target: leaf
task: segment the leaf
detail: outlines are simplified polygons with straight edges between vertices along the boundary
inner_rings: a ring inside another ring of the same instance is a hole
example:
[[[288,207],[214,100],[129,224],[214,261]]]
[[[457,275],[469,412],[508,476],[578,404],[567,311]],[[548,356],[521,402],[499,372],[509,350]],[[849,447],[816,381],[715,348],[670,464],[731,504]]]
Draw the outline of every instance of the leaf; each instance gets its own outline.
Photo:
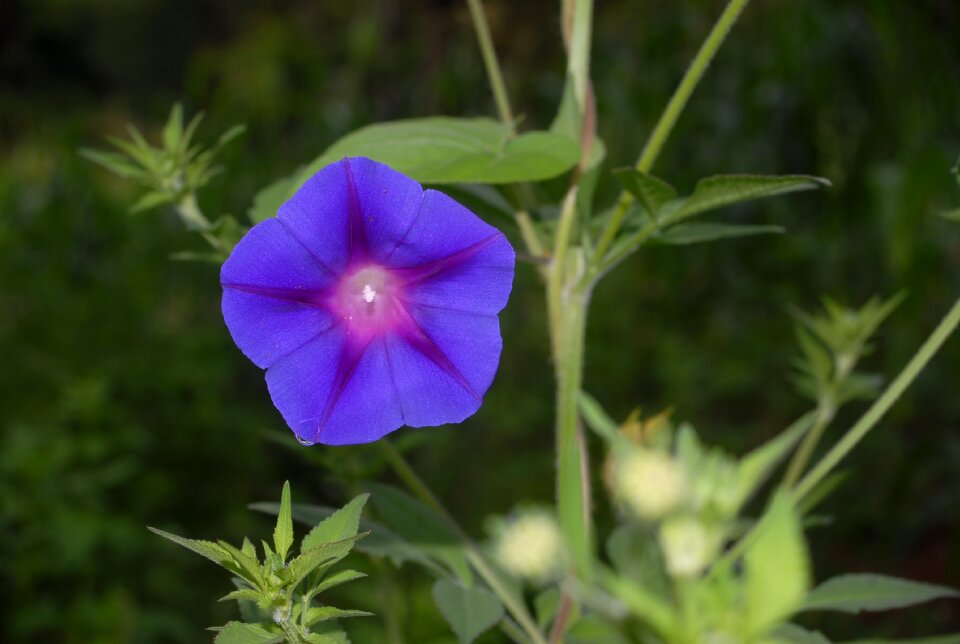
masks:
[[[366,577],[367,575],[364,573],[352,570],[341,570],[323,579],[320,583],[310,590],[310,594],[316,595],[329,589],[347,582]]]
[[[301,553],[325,543],[341,541],[356,535],[359,528],[360,516],[370,494],[360,494],[342,508],[320,522],[305,536],[301,544]],[[346,542],[343,547],[343,556],[352,548],[352,542]]]
[[[239,622],[228,622],[224,627],[220,629],[214,641],[215,644],[278,644],[284,641],[283,633],[274,633],[258,624],[247,624]]]
[[[375,483],[367,483],[366,487],[372,492],[372,503],[380,520],[390,529],[434,558],[442,562],[467,586],[472,585],[473,576],[458,538],[442,517],[433,510],[404,492],[393,487]]]
[[[115,153],[105,152],[93,149],[84,148],[79,150],[79,154],[84,158],[101,166],[123,178],[137,178],[141,179],[151,176],[143,168],[131,162],[125,157]]]
[[[245,594],[243,597],[237,597],[233,598],[237,603],[242,620],[249,623],[266,621],[270,621],[270,615],[259,606],[260,596],[256,599],[248,599]],[[238,590],[250,590],[249,583],[238,577],[233,577],[231,580]],[[221,601],[226,600],[225,596]]]
[[[463,182],[495,184],[545,180],[562,174],[573,168],[579,160],[580,150],[574,141],[561,134],[538,131],[511,137],[509,126],[488,118],[470,118],[429,117],[368,125],[336,141],[320,158],[324,165],[344,157],[363,156],[382,162],[420,182],[439,184]],[[317,161],[309,166],[304,180],[319,169]]]
[[[238,568],[230,552],[216,543],[208,541],[189,539],[148,526],[147,529],[154,533],[188,549],[196,553],[233,572],[237,572]]]
[[[780,644],[830,644],[830,641],[819,632],[815,631],[810,631],[792,623],[787,623],[779,626],[771,635],[771,640]]]
[[[312,572],[321,566],[335,562],[343,557],[343,545],[352,543],[362,537],[364,532],[346,539],[321,545],[302,552],[299,556],[289,562],[287,569],[289,576],[289,583],[291,588],[295,587]]]
[[[715,223],[687,223],[673,226],[660,233],[655,239],[661,243],[671,245],[686,245],[714,241],[722,239],[770,234],[781,234],[786,231],[783,227],[774,225],[750,225]]]
[[[746,502],[767,479],[774,469],[787,455],[811,427],[814,419],[814,412],[803,416],[775,438],[750,452],[739,461],[737,469],[737,491],[738,507]]]
[[[906,607],[940,598],[960,598],[960,592],[951,588],[876,574],[847,574],[830,579],[813,589],[805,599],[802,610],[830,610],[851,613],[857,613],[863,611],[880,611]]]
[[[183,133],[183,111],[181,103],[175,103],[171,110],[171,112],[166,124],[163,129],[162,135],[165,149],[169,151],[177,150],[180,146],[181,136]]]
[[[432,592],[433,598],[441,613],[445,618],[461,644],[469,644],[479,635],[493,626],[504,616],[504,609],[498,598],[487,590],[478,587],[466,588],[458,584],[443,580],[439,580],[434,584]]]
[[[670,184],[655,176],[641,172],[633,168],[623,168],[612,171],[616,177],[627,191],[634,196],[652,218],[656,218],[661,208],[668,202],[677,198],[677,192]]]
[[[798,191],[814,189],[831,185],[827,179],[806,175],[720,175],[699,180],[692,194],[683,201],[671,216],[680,219],[732,204]]]
[[[441,577],[450,576],[449,570],[423,548],[409,541],[380,523],[362,518],[360,522],[360,528],[371,533],[356,545],[358,551],[374,556],[388,557],[397,567],[408,561],[424,566],[435,576]],[[294,520],[312,526],[324,520],[335,512],[334,508],[307,504],[293,504],[292,513]],[[272,502],[251,503],[248,508],[276,516],[279,510],[279,504]]]
[[[585,391],[581,391],[579,399],[579,403],[580,411],[588,427],[600,436],[612,444],[620,442],[622,438],[617,423],[609,416],[596,399]]]
[[[216,600],[219,602],[236,600],[237,601],[243,601],[258,602],[261,597],[261,593],[249,588],[243,588],[231,592]]]
[[[286,481],[283,486],[280,507],[274,532],[274,544],[275,550],[282,561],[286,561],[288,551],[293,542],[293,529],[291,511],[291,497],[289,481]]]
[[[130,213],[139,213],[173,201],[172,196],[168,193],[153,191],[146,193],[137,200],[130,208]]]
[[[239,568],[238,574],[255,586],[263,589],[266,585],[258,560],[254,557],[249,556],[230,544],[222,540],[218,540],[218,544],[228,552],[229,552]]]
[[[779,492],[774,497],[770,506],[757,528],[759,532],[744,556],[747,627],[752,635],[760,636],[792,615],[802,604],[809,585],[809,562],[799,519],[789,493]]]
[[[316,623],[336,619],[354,617],[371,616],[373,613],[357,610],[345,610],[329,606],[323,606],[319,607],[312,607],[308,609],[303,619],[306,626],[310,626]]]
[[[299,186],[297,174],[275,181],[259,191],[254,197],[253,203],[247,213],[250,220],[255,224],[276,216],[281,205],[291,197]]]

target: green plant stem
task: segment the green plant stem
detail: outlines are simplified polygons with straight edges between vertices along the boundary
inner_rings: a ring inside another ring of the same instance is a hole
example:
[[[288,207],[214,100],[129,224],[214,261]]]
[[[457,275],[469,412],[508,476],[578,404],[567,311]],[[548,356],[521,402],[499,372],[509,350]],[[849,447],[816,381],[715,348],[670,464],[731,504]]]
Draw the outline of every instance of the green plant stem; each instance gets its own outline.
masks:
[[[580,420],[578,403],[582,382],[585,334],[589,293],[578,287],[561,294],[559,329],[555,329],[553,334],[557,342],[557,394],[556,409],[558,476],[557,481],[557,499],[559,519],[569,547],[576,572],[583,581],[590,581],[593,558],[591,508],[587,450]]]
[[[801,499],[815,487],[867,434],[898,399],[955,330],[960,322],[960,300],[958,300],[897,377],[859,420],[798,484],[795,491],[797,500]]]
[[[635,166],[638,170],[645,173],[651,170],[662,148],[683,111],[692,94],[741,13],[750,0],[730,0],[696,55],[683,77],[650,135]],[[597,261],[601,260],[613,242],[621,226],[632,199],[629,193],[622,191],[614,213],[604,230],[598,243],[594,255]]]
[[[536,644],[547,644],[536,623],[520,599],[513,594],[486,561],[483,555],[465,532],[413,469],[404,457],[388,439],[381,439],[378,443],[383,450],[387,460],[399,477],[415,495],[443,518],[461,541],[468,560],[481,578],[500,599],[506,608],[531,640]]]
[[[568,62],[568,74],[573,79],[574,95],[579,112],[582,116],[586,112],[587,94],[589,83],[589,69],[592,26],[593,0],[575,0],[571,11],[572,19],[572,30],[569,49]]]
[[[826,429],[834,418],[836,409],[830,400],[823,400],[818,406],[814,423],[789,463],[783,483],[784,487],[791,488],[796,484],[813,454]]]
[[[514,128],[514,119],[496,53],[493,44],[485,13],[480,0],[466,0],[469,8],[481,51],[482,56],[501,120],[510,126],[512,132]]]

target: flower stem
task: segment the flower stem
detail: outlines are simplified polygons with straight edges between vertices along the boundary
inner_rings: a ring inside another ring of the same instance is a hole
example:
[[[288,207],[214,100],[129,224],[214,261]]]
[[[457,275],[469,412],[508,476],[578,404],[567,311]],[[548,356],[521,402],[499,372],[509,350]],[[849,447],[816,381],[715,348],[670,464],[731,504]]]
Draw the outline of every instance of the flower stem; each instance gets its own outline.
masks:
[[[415,495],[444,519],[461,541],[466,557],[478,574],[498,597],[534,644],[546,644],[546,640],[520,598],[516,597],[490,566],[474,543],[418,475],[404,457],[388,439],[381,439],[378,443],[381,447],[388,462],[400,478]]]
[[[509,125],[512,132],[514,128],[514,119],[497,57],[484,11],[480,0],[466,0],[469,8],[481,51],[482,56],[500,117],[503,122]]]
[[[783,483],[784,487],[791,488],[796,484],[813,454],[815,449],[833,418],[836,410],[831,401],[823,400],[818,406],[814,424],[803,440],[790,462]]]
[[[847,433],[800,482],[796,488],[796,499],[800,499],[811,491],[864,437],[876,424],[915,379],[960,323],[960,300],[958,300],[902,371],[877,400]]]
[[[636,165],[637,170],[645,173],[651,170],[662,148],[683,111],[690,97],[749,0],[730,0],[695,57],[665,108],[644,147]],[[618,233],[632,199],[631,194],[622,192],[613,215],[604,230],[596,248],[595,257],[598,261],[602,259]]]

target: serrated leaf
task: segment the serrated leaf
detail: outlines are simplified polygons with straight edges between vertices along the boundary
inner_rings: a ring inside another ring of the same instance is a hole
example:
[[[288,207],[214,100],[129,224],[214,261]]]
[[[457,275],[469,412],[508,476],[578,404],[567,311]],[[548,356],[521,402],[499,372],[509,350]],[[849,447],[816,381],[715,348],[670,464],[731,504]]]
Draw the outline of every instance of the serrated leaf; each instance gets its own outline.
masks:
[[[425,550],[378,522],[367,519],[361,519],[360,528],[371,533],[355,546],[358,551],[374,556],[387,557],[398,567],[406,562],[411,562],[422,566],[438,577],[448,577],[451,573],[443,564]],[[307,504],[293,504],[293,519],[309,526],[314,526],[335,512],[334,508]],[[272,502],[251,503],[248,508],[276,516],[279,510],[279,504]]]
[[[303,619],[304,625],[309,626],[320,622],[337,619],[353,617],[372,616],[373,613],[357,610],[345,610],[329,606],[323,606],[317,607],[315,606],[308,609]]]
[[[257,603],[261,597],[261,593],[249,588],[242,588],[231,592],[218,599],[219,602],[228,601],[245,601]]]
[[[359,528],[360,516],[370,495],[365,493],[354,498],[342,508],[320,522],[304,537],[300,548],[302,552],[326,543],[344,540],[357,534]],[[347,554],[352,546],[352,542],[347,542],[344,546],[343,555]]]
[[[671,226],[659,234],[655,239],[660,243],[671,245],[686,245],[726,239],[767,234],[781,234],[786,231],[783,227],[774,225],[755,225],[712,223],[689,223]]]
[[[468,563],[461,543],[456,535],[441,516],[419,501],[402,491],[390,486],[369,482],[366,486],[372,493],[372,503],[380,520],[383,524],[408,542],[416,546],[432,558],[442,562],[467,586],[473,584],[473,575]]]
[[[230,551],[213,542],[207,541],[184,538],[174,534],[155,528],[147,526],[147,529],[156,534],[196,553],[233,572],[237,572],[239,568]]]
[[[291,511],[291,497],[289,480],[283,485],[280,507],[273,535],[275,552],[277,553],[282,561],[286,561],[287,554],[294,538]]]
[[[234,546],[223,540],[218,540],[218,544],[230,554],[237,565],[239,569],[237,574],[259,588],[265,587],[265,581],[259,563],[255,557],[248,556]]]
[[[829,181],[823,178],[803,175],[720,175],[699,180],[692,194],[682,202],[672,216],[678,218],[685,218],[711,210],[738,203],[798,191],[814,189],[831,185]]]
[[[875,574],[847,574],[830,579],[813,589],[807,596],[803,604],[802,611],[828,610],[852,613],[864,611],[880,611],[906,607],[940,598],[960,598],[960,592],[948,587]]]
[[[494,184],[544,180],[561,175],[574,167],[580,158],[579,146],[567,136],[543,131],[531,132],[511,137],[509,126],[488,118],[464,118],[430,117],[369,125],[353,132],[334,143],[320,158],[323,165],[346,157],[363,156],[382,162],[422,183],[440,184],[465,182]],[[322,167],[315,161],[308,168],[300,183]]]
[[[243,622],[252,623],[261,622],[270,620],[270,615],[259,606],[259,596],[256,600],[251,600],[240,598],[235,599]],[[231,580],[237,590],[251,590],[249,582],[246,581],[239,577],[233,577]]]
[[[660,209],[668,202],[677,198],[677,191],[667,182],[653,175],[640,172],[633,168],[625,168],[612,171],[616,177],[627,191],[634,196],[652,218],[657,218]]]
[[[800,520],[788,492],[778,492],[757,528],[759,532],[744,556],[746,619],[748,630],[754,636],[761,636],[781,623],[800,608],[808,589],[810,576],[808,556],[803,538]]]
[[[282,633],[271,632],[259,624],[247,624],[240,622],[229,622],[220,629],[214,641],[215,644],[278,644],[284,641],[284,637]]]
[[[315,595],[334,587],[354,580],[366,577],[366,574],[358,571],[350,570],[342,570],[330,575],[321,581],[320,583],[310,590],[310,594]]]
[[[468,644],[481,634],[496,624],[504,615],[504,609],[498,598],[487,590],[478,587],[466,588],[458,584],[443,580],[439,580],[434,584],[432,592],[433,598],[441,613],[445,618],[461,644]]]
[[[811,427],[814,419],[814,413],[804,415],[776,437],[744,456],[739,462],[737,468],[737,492],[738,506],[746,502],[767,479],[778,464],[783,461],[793,448]]]
[[[343,540],[324,544],[305,551],[289,562],[287,569],[289,576],[289,583],[291,587],[295,587],[312,572],[322,566],[336,562],[343,556],[343,546],[347,543],[352,544],[356,539],[366,536],[362,533]]]

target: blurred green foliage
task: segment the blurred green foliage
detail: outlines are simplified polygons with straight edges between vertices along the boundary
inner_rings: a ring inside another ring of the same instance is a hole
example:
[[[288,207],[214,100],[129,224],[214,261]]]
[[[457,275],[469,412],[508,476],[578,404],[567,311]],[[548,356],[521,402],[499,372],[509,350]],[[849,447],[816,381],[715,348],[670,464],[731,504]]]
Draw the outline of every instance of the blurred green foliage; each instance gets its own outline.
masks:
[[[372,121],[437,114],[488,115],[494,112],[464,3],[459,2],[140,0],[13,0],[0,4],[0,374],[0,579],[4,587],[0,641],[126,642],[195,641],[200,628],[234,619],[231,606],[210,601],[230,590],[205,562],[185,557],[144,529],[149,522],[204,538],[264,532],[270,523],[245,509],[246,503],[270,498],[285,477],[310,501],[336,504],[348,498],[317,454],[283,448],[289,434],[268,401],[259,371],[236,351],[219,317],[217,273],[208,265],[170,261],[168,255],[192,242],[171,213],[128,214],[137,189],[86,162],[77,153],[134,122],[155,142],[172,103],[209,114],[197,137],[206,143],[235,123],[246,122],[249,133],[217,157],[227,170],[199,195],[206,212],[244,214],[256,190],[306,164],[338,136]],[[905,289],[909,296],[886,323],[865,369],[890,375],[902,365],[960,290],[960,227],[935,213],[957,207],[953,166],[960,148],[960,6],[950,0],[780,0],[752,3],[697,91],[654,172],[688,193],[697,177],[723,172],[808,173],[829,177],[835,186],[824,192],[742,207],[743,221],[785,225],[790,234],[691,247],[652,247],[620,268],[596,294],[588,336],[586,387],[621,417],[638,403],[651,413],[667,406],[699,427],[706,441],[742,454],[806,409],[788,382],[795,352],[788,304],[809,308],[824,293],[851,307]],[[954,340],[849,463],[853,474],[822,509],[840,519],[811,534],[818,580],[842,571],[869,570],[956,585],[960,579],[960,433],[960,342]],[[490,513],[507,511],[518,498],[547,500],[553,492],[552,392],[542,309],[530,268],[519,272],[514,297],[503,317],[505,346],[501,370],[482,411],[461,427],[415,432],[427,438],[410,454],[424,476],[475,534]],[[714,0],[598,2],[594,71],[600,127],[612,166],[629,164],[722,4]],[[564,82],[556,2],[486,2],[515,108],[531,125],[548,125]],[[356,642],[382,641],[387,631],[417,642],[449,641],[449,631],[431,604],[429,580],[406,568],[375,584],[354,583],[344,604],[375,611],[388,602],[398,608],[395,624],[369,618],[352,630]],[[940,633],[960,626],[956,604],[880,617],[830,617],[828,631],[860,636]],[[336,449],[337,460],[362,463],[370,448]],[[598,186],[601,199],[612,200],[618,183],[607,175]],[[855,403],[837,419],[836,432],[859,412]]]

